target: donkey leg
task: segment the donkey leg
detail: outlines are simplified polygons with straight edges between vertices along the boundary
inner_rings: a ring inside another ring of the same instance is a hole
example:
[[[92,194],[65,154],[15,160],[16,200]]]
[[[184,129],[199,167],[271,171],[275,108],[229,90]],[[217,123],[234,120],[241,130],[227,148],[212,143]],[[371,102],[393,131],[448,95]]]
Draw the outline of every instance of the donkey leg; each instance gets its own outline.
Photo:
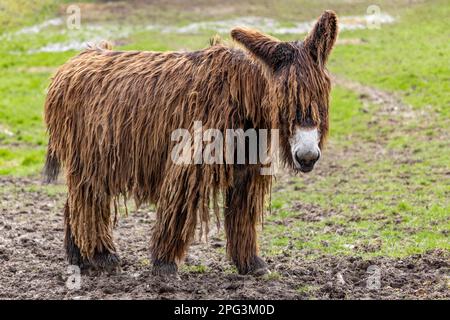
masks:
[[[73,235],[71,231],[70,222],[70,214],[68,202],[66,202],[64,210],[64,224],[65,232],[64,245],[66,252],[66,256],[67,260],[70,265],[75,265],[79,266],[83,270],[89,268],[89,263],[86,259],[82,257],[79,247],[75,244],[75,240]]]
[[[225,230],[227,237],[227,253],[237,267],[239,274],[245,274],[262,275],[269,272],[268,267],[264,260],[258,256],[257,232],[256,227],[263,210],[262,206],[264,194],[264,190],[261,189],[261,194],[258,193],[250,195],[248,191],[257,189],[254,184],[255,183],[253,175],[249,172],[243,170],[234,175],[234,186],[228,189],[226,195],[225,222]],[[247,198],[252,196],[252,199]],[[255,203],[259,202],[262,204]]]
[[[111,273],[118,271],[120,268],[120,261],[115,251],[114,245],[112,241],[112,234],[110,218],[109,205],[108,201],[98,201],[93,208],[86,208],[82,206],[80,210],[87,210],[91,214],[95,214],[97,218],[102,218],[94,226],[91,221],[87,223],[81,219],[76,219],[79,212],[72,212],[68,201],[65,206],[64,214],[65,224],[65,242],[66,256],[69,264],[79,266],[82,271],[92,270],[105,271]],[[73,226],[76,226],[79,230],[78,238],[74,235]],[[87,225],[87,230],[83,228]],[[93,233],[96,236],[92,237]]]
[[[178,264],[184,257],[190,242],[195,232],[196,218],[192,219],[188,216],[188,210],[179,207],[178,210],[158,210],[157,215],[157,221],[153,231],[151,251],[153,263],[153,269],[152,271],[154,275],[172,275],[177,273],[178,269]]]
[[[197,206],[199,201],[198,182],[198,169],[192,167],[174,166],[169,169],[162,187],[157,205],[156,219],[156,223],[153,230],[151,245],[151,253],[153,264],[153,275],[165,275],[176,274],[178,268],[178,264],[184,257],[188,247],[194,235],[197,221]]]

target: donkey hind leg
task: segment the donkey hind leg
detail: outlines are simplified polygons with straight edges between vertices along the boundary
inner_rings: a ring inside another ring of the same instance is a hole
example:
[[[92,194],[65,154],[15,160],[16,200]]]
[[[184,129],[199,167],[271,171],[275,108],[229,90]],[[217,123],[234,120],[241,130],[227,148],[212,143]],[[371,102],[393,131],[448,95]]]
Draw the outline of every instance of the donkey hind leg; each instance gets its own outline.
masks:
[[[70,220],[71,214],[68,202],[66,202],[64,213],[65,235],[64,244],[66,252],[66,257],[69,264],[79,266],[82,271],[105,271],[109,273],[113,273],[120,270],[120,261],[118,256],[114,250],[111,250],[102,245],[96,245],[93,256],[89,257],[83,255],[79,247],[76,243],[76,241],[71,229]],[[97,242],[101,242],[99,238]]]
[[[255,190],[251,173],[244,171],[238,171],[235,175],[234,182],[234,186],[228,189],[226,195],[225,220],[225,230],[227,238],[227,250],[228,254],[237,268],[240,274],[252,274],[258,276],[264,275],[269,272],[266,262],[258,256],[257,233],[256,227],[263,209],[262,204],[263,204],[264,190],[260,188],[261,195],[257,194],[252,195],[256,201],[260,200],[261,204],[255,204],[254,200],[248,202],[249,190]]]
[[[198,175],[198,170],[189,170],[182,166],[175,166],[168,171],[170,176],[167,176],[163,184],[157,206],[156,219],[156,223],[153,228],[151,246],[151,253],[153,264],[153,275],[172,275],[177,273],[178,267],[178,263],[183,259],[189,245],[194,235],[197,221],[197,206],[199,202]]]

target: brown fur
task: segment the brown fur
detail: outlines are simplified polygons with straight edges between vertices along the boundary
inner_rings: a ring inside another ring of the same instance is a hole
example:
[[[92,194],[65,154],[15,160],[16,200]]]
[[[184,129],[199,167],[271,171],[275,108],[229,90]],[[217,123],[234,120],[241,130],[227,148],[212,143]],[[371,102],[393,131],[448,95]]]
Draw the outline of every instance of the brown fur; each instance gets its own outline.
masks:
[[[230,34],[245,50],[224,45],[215,38],[209,48],[194,52],[127,52],[111,51],[106,44],[86,50],[63,65],[55,75],[49,88],[45,108],[45,118],[49,134],[48,158],[46,170],[50,180],[55,178],[60,164],[64,165],[68,191],[66,213],[69,232],[83,259],[92,260],[99,253],[115,253],[116,249],[112,239],[111,207],[117,208],[118,196],[133,197],[138,204],[151,202],[157,204],[157,221],[152,238],[152,256],[156,263],[173,263],[182,259],[198,223],[206,226],[209,219],[209,205],[212,200],[217,215],[219,192],[225,197],[225,227],[228,239],[228,252],[241,273],[251,272],[257,258],[256,223],[262,219],[265,197],[271,182],[271,177],[259,175],[259,165],[175,165],[169,157],[174,143],[170,141],[171,131],[180,128],[192,129],[194,121],[202,121],[204,129],[277,128],[281,129],[281,144],[285,163],[292,166],[288,140],[296,126],[319,126],[322,138],[321,145],[328,131],[328,113],[330,82],[324,65],[337,36],[336,15],[326,11],[311,34],[302,42],[282,42],[253,30],[237,28]]]

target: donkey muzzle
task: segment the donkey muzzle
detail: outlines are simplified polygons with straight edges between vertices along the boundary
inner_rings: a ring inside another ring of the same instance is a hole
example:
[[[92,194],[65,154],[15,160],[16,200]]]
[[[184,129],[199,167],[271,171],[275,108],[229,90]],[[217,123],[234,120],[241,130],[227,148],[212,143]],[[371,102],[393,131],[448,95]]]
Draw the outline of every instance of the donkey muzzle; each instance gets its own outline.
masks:
[[[299,168],[298,169],[303,172],[309,172],[313,170],[315,164],[319,159],[321,154],[319,148],[314,149],[316,150],[307,150],[306,152],[302,150],[296,152],[295,155],[295,159],[298,164],[299,164]]]
[[[291,145],[291,149],[294,165],[295,168],[303,172],[310,172],[314,167],[315,163],[319,160],[321,153],[319,146],[320,135],[317,128],[298,128],[293,136],[290,140]]]

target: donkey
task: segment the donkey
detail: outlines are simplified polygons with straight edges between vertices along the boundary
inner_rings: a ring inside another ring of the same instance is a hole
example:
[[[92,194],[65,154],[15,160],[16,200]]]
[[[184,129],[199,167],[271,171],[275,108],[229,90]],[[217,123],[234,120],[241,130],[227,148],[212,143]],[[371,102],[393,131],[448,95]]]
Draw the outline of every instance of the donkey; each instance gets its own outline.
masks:
[[[90,47],[60,67],[52,79],[45,104],[45,119],[49,136],[47,158],[44,170],[48,182],[54,181],[63,166],[68,190],[64,212],[65,228],[65,245],[68,262],[81,267],[112,271],[117,270],[120,264],[112,233],[117,216],[118,196],[133,197],[137,204],[156,203],[156,223],[152,232],[151,251],[154,275],[175,274],[198,225],[208,226],[210,200],[214,205],[214,212],[218,215],[217,199],[222,196],[224,203],[224,223],[227,240],[227,253],[241,274],[262,274],[268,271],[267,265],[258,255],[257,226],[263,215],[265,197],[270,187],[271,177],[260,174],[261,164],[214,164],[178,165],[171,161],[171,132],[179,128],[192,129],[194,121],[201,121],[205,128],[215,128],[224,131],[229,128],[279,129],[282,163],[295,171],[310,172],[320,156],[329,128],[328,112],[331,82],[325,65],[338,35],[337,16],[333,11],[324,11],[304,41],[284,42],[251,29],[234,28],[230,35],[237,45],[226,45],[217,41],[207,48],[193,52],[179,52],[113,51],[108,44]]]

